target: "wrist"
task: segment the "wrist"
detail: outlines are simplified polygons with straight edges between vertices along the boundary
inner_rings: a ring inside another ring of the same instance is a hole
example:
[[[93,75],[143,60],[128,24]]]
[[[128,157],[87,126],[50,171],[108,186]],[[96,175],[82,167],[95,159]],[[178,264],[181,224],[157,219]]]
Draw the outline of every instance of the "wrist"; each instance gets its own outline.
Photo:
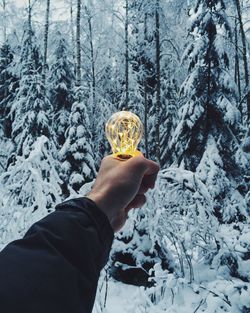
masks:
[[[105,196],[100,192],[91,191],[90,193],[86,195],[86,197],[93,201],[96,205],[107,217],[111,225],[112,220],[112,216],[111,216],[109,208],[105,200]]]

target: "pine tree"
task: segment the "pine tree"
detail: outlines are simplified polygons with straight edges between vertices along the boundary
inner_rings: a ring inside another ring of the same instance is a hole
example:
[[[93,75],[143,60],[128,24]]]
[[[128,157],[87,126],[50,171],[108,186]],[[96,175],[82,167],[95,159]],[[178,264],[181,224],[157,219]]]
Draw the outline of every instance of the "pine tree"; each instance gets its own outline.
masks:
[[[1,243],[5,244],[17,237],[22,236],[32,224],[54,210],[56,203],[60,202],[61,188],[60,186],[62,183],[58,175],[58,164],[53,155],[53,146],[47,137],[43,135],[36,139],[29,147],[29,154],[14,157],[6,172],[0,176],[0,182],[2,193],[2,200],[0,204],[0,225]]]
[[[0,117],[3,133],[7,138],[11,137],[12,128],[10,116],[9,116],[11,105],[15,97],[19,82],[17,75],[14,72],[14,52],[11,47],[7,40],[2,46],[0,52]]]
[[[160,155],[161,163],[161,168],[167,168],[171,164],[172,158],[169,151],[169,145],[173,131],[176,127],[177,113],[177,108],[176,104],[178,101],[178,87],[176,81],[169,74],[170,71],[167,71],[163,69],[162,72],[161,96],[160,119],[160,137],[161,157]]]
[[[48,68],[47,63],[48,45],[49,30],[50,20],[49,22],[50,12],[50,0],[47,0],[46,5],[46,13],[45,17],[44,32],[44,45],[43,62],[43,77],[44,85],[46,82],[46,78],[47,66]]]
[[[72,106],[70,117],[69,127],[66,132],[66,140],[60,152],[60,156],[62,161],[63,172],[64,176],[63,181],[67,182],[69,189],[73,188],[77,192],[83,184],[91,181],[95,176],[96,172],[93,149],[92,148],[92,144],[93,137],[89,130],[90,128],[90,123],[84,93],[81,87],[76,87],[75,93],[76,95],[76,99]],[[69,192],[65,188],[64,193]]]
[[[69,125],[69,117],[71,108],[73,101],[73,89],[75,81],[74,66],[73,62],[70,58],[70,52],[66,41],[63,37],[59,30],[55,35],[56,39],[56,45],[52,61],[49,80],[50,94],[50,100],[53,106],[53,118],[52,125],[57,138],[57,142],[61,147],[65,141],[65,132]]]
[[[186,169],[199,172],[205,184],[214,184],[215,193],[211,192],[215,203],[214,210],[220,220],[229,221],[236,219],[242,219],[245,214],[245,208],[244,201],[237,189],[238,183],[242,180],[241,171],[236,162],[235,155],[238,144],[237,136],[239,131],[238,126],[240,114],[236,107],[236,86],[228,71],[230,58],[227,41],[231,35],[230,27],[225,12],[226,7],[223,0],[199,0],[191,15],[192,23],[190,30],[190,35],[193,40],[184,53],[184,58],[189,64],[189,73],[181,88],[182,101],[180,111],[180,120],[175,132],[171,145],[172,151],[176,153],[176,161]],[[233,206],[236,198],[242,205]],[[224,214],[223,211],[226,206],[228,212]],[[231,208],[228,207],[230,200],[231,198]],[[211,158],[212,152],[215,158]],[[217,176],[216,180],[211,178]]]
[[[16,145],[16,151],[18,155],[28,155],[30,151],[29,148],[35,142],[36,138],[42,135],[49,137],[50,132],[49,127],[49,122],[48,113],[51,112],[51,105],[46,95],[45,87],[41,77],[42,64],[38,46],[36,44],[36,39],[33,32],[29,27],[25,27],[20,64],[21,72],[20,85],[14,102],[11,109],[11,113],[13,121],[12,137]]]
[[[2,218],[1,225],[6,225],[1,230],[5,243],[9,238],[13,238],[12,230],[16,228],[21,235],[32,223],[54,209],[55,205],[60,199],[61,188],[60,187],[61,182],[58,173],[58,169],[59,165],[55,158],[56,149],[53,140],[49,117],[51,110],[51,103],[46,95],[46,91],[42,77],[42,63],[36,38],[30,24],[25,24],[20,63],[20,83],[17,94],[12,104],[10,114],[13,120],[12,139],[14,141],[16,154],[9,158],[7,171],[0,176],[0,183],[2,187],[4,200],[1,204],[0,210],[4,211],[8,208],[12,209],[11,214],[5,216],[1,214]]]
[[[177,59],[178,55],[178,51],[170,39],[168,34],[165,30],[167,21],[164,9],[164,5],[162,1],[147,2],[139,1],[133,1],[130,5],[130,26],[132,30],[130,38],[130,54],[131,66],[129,78],[131,82],[131,86],[129,89],[129,107],[136,111],[140,115],[144,125],[145,130],[144,135],[144,148],[146,156],[155,159],[157,158],[162,167],[167,166],[167,162],[169,155],[167,147],[171,137],[171,133],[173,126],[171,122],[174,120],[175,110],[173,103],[176,101],[178,88],[174,76],[178,63]]]

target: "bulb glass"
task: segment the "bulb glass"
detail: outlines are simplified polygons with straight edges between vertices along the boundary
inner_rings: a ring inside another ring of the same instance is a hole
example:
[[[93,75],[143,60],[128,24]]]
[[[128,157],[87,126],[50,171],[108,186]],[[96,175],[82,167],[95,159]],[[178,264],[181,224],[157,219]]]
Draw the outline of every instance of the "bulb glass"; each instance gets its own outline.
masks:
[[[142,137],[143,131],[143,126],[138,116],[131,112],[127,111],[121,111],[112,115],[106,124],[106,135],[109,142],[111,146],[114,156],[124,159],[129,158],[135,155],[137,151],[137,147]]]

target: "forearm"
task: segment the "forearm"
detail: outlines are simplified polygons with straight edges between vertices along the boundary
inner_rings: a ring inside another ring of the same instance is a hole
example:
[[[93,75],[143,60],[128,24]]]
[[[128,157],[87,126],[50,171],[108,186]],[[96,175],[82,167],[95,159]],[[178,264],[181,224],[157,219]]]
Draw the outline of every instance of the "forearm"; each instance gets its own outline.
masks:
[[[23,239],[10,243],[0,254],[0,301],[1,313],[22,311],[27,313],[82,312],[90,313],[93,305],[99,273],[107,261],[113,238],[113,232],[105,215],[89,200],[84,198],[68,201],[57,206],[57,210],[32,226]]]

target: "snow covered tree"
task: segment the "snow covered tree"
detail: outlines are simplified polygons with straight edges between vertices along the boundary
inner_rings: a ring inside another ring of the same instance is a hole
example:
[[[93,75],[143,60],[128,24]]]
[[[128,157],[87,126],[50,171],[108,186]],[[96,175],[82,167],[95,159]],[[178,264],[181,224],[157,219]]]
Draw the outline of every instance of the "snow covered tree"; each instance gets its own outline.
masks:
[[[171,164],[172,158],[169,151],[169,145],[173,132],[177,125],[176,126],[178,107],[177,108],[178,98],[178,88],[177,83],[174,78],[169,77],[168,74],[170,71],[163,69],[162,72],[161,101],[160,114],[160,140],[161,154],[160,158],[161,162],[161,168],[167,168]]]
[[[146,2],[140,1],[132,1],[129,6],[131,35],[129,36],[130,50],[130,59],[129,78],[130,82],[129,93],[129,103],[128,107],[138,113],[144,124],[144,149],[146,156],[153,158],[158,158],[161,166],[166,166],[167,154],[167,147],[171,137],[170,133],[172,130],[171,121],[175,118],[173,102],[176,102],[178,88],[177,81],[174,77],[179,61],[179,56],[178,47],[172,38],[170,32],[165,30],[170,27],[166,12],[170,8],[161,1]]]
[[[69,126],[66,132],[66,140],[60,151],[60,157],[62,161],[63,177],[63,181],[67,183],[64,191],[65,195],[72,187],[77,192],[83,184],[91,181],[95,177],[96,171],[94,157],[94,153],[92,149],[92,136],[90,132],[90,123],[86,103],[84,96],[84,92],[81,87],[76,87],[75,93],[76,97],[75,101],[72,106],[71,110]]]
[[[201,259],[206,262],[210,262],[211,255],[217,250],[215,236],[218,226],[218,222],[213,213],[212,199],[205,185],[196,173],[178,168],[171,167],[159,172],[156,188],[149,192],[148,202],[145,209],[145,214],[150,222],[147,226],[151,242],[156,243],[160,246],[163,254],[165,254],[165,259],[168,260],[170,269],[174,270],[176,276],[188,277],[190,281],[194,281],[193,263],[200,262]]]
[[[50,0],[47,0],[46,3],[46,12],[45,17],[44,34],[44,41],[43,66],[43,75],[44,85],[46,82],[46,74],[48,65],[47,64],[48,45],[49,30],[50,20],[49,22],[50,12]]]
[[[244,71],[245,89],[245,93],[246,93],[245,97],[247,101],[246,106],[246,120],[249,124],[250,118],[250,100],[249,81],[249,64],[247,46],[246,33],[245,35],[244,24],[242,14],[242,9],[241,2],[238,0],[234,0],[234,3],[236,8],[238,21],[240,34],[241,39],[242,43],[242,54]],[[237,29],[236,27],[236,31],[237,33]]]
[[[65,143],[65,132],[69,125],[69,117],[71,108],[73,101],[73,89],[75,81],[74,65],[70,57],[70,53],[69,48],[66,41],[60,31],[57,31],[55,35],[56,41],[55,45],[55,49],[51,65],[49,81],[50,93],[50,100],[52,104],[53,108],[53,117],[52,126],[56,135],[57,139],[57,143],[61,146]]]
[[[2,122],[1,124],[3,132],[6,137],[10,138],[12,129],[11,120],[9,115],[11,104],[16,94],[18,86],[18,81],[19,81],[17,76],[14,72],[14,52],[11,47],[7,40],[2,46],[0,52],[0,119]]]
[[[39,49],[35,42],[36,40],[33,31],[29,27],[25,27],[20,64],[21,71],[20,85],[14,102],[11,108],[11,114],[13,119],[12,138],[16,145],[16,153],[19,155],[29,155],[31,145],[35,142],[36,138],[42,135],[49,137],[50,132],[48,112],[49,114],[51,111],[51,105],[46,95],[45,87],[41,77],[42,65]]]
[[[172,153],[175,153],[178,164],[186,169],[198,172],[206,185],[214,184],[214,192],[211,193],[215,202],[214,210],[221,221],[231,221],[244,218],[246,211],[246,206],[243,198],[236,188],[242,179],[241,170],[236,162],[235,155],[238,145],[238,140],[240,113],[236,106],[236,86],[228,71],[230,59],[230,47],[228,41],[231,34],[225,11],[225,2],[221,0],[199,0],[196,5],[191,15],[190,35],[193,39],[184,54],[184,60],[188,60],[189,68],[189,73],[181,88],[181,94],[182,98],[180,112],[180,120],[171,143]],[[241,205],[233,205],[236,200]]]
[[[53,156],[53,147],[46,136],[42,135],[35,140],[29,147],[29,154],[17,156],[9,166],[7,171],[0,176],[0,184],[2,192],[2,199],[0,205],[0,223],[1,243],[5,244],[17,237],[22,236],[32,224],[46,215],[54,209],[56,203],[60,202],[61,189],[60,186],[62,183],[58,175],[58,165]]]
[[[49,115],[51,112],[51,105],[49,100],[46,95],[46,91],[42,77],[42,63],[37,40],[29,22],[24,26],[24,33],[19,67],[20,69],[20,81],[17,93],[11,105],[10,115],[13,121],[12,126],[12,137],[15,147],[15,153],[9,157],[7,171],[1,175],[0,182],[3,192],[3,200],[1,204],[1,210],[12,209],[7,216],[0,215],[3,218],[2,225],[6,225],[1,230],[5,239],[13,238],[13,230],[17,233],[22,234],[32,223],[53,210],[56,202],[59,202],[61,190],[60,186],[61,182],[58,173],[59,164],[55,159],[56,150],[53,141]]]
[[[117,280],[129,284],[148,287],[153,286],[153,281],[149,279],[152,278],[152,270],[156,264],[161,264],[161,268],[173,271],[172,264],[168,261],[170,261],[163,252],[161,247],[157,241],[152,238],[150,232],[148,215],[147,215],[144,207],[131,213],[129,219],[126,223],[121,232],[118,233],[113,244],[110,265],[110,274]]]
[[[44,87],[40,73],[33,73],[33,76],[25,75],[21,78],[20,83],[20,87],[18,92],[16,101],[13,105],[11,112],[15,117],[13,122],[13,126],[12,135],[14,140],[16,144],[16,150],[18,155],[25,155],[30,152],[29,148],[34,142],[38,136],[44,135],[48,137],[50,136],[49,118],[47,114],[51,109],[51,105],[48,99],[44,96],[45,92]]]

